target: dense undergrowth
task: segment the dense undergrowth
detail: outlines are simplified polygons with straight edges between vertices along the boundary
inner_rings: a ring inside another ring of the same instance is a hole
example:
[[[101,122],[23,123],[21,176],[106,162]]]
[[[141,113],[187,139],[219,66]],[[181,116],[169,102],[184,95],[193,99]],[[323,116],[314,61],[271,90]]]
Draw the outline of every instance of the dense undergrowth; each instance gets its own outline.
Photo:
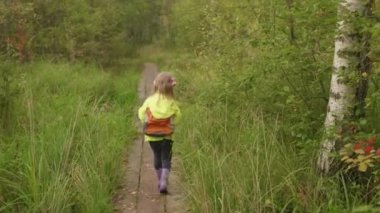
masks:
[[[0,54],[23,61],[31,61],[42,56],[59,61],[63,59],[74,61],[79,60],[98,64],[112,68],[127,56],[133,56],[141,45],[151,41],[159,29],[159,2],[153,2],[149,0],[131,0],[127,2],[118,0],[65,0],[60,1],[40,0],[29,0],[15,1],[0,1]]]
[[[284,125],[289,125],[280,112],[271,114],[259,107],[250,99],[245,99],[240,96],[226,97],[213,90],[217,84],[206,77],[213,74],[199,68],[199,64],[208,62],[190,55],[183,54],[178,60],[162,61],[166,68],[175,72],[179,80],[177,96],[181,102],[184,116],[175,139],[175,151],[181,158],[184,186],[192,212],[346,212],[366,204],[363,195],[372,189],[367,188],[361,189],[356,186],[349,186],[343,172],[339,172],[331,177],[322,177],[315,168],[315,161],[319,146],[317,138],[307,138],[303,141],[295,139],[289,140],[290,136],[284,136]],[[294,142],[305,143],[298,147]],[[377,203],[375,198],[372,203]],[[174,58],[168,56],[162,58]]]
[[[224,0],[216,1],[185,1],[173,3],[171,38],[165,41],[166,46],[170,45],[169,53],[161,55],[157,60],[168,70],[175,72],[179,80],[177,97],[183,103],[184,119],[178,130],[175,149],[182,159],[184,184],[193,212],[378,212],[378,191],[371,181],[365,182],[359,180],[357,175],[340,170],[330,176],[321,176],[316,169],[316,161],[321,141],[328,97],[336,22],[337,1],[331,1],[235,1]],[[378,104],[380,100],[378,96],[378,86],[380,81],[377,60],[377,56],[372,56],[373,63],[366,109],[366,118],[359,122],[359,131],[365,135],[373,135],[380,132]],[[374,37],[371,44],[374,54],[379,48],[378,38]],[[370,21],[367,26],[378,36],[378,28]],[[376,5],[375,15],[380,10]]]
[[[98,67],[79,63],[52,63],[43,61],[22,65],[12,62],[2,64],[3,72],[9,68],[14,75],[11,84],[9,79],[7,88],[2,87],[2,94],[13,94],[13,96],[1,96],[3,113],[8,113],[1,122],[3,126],[0,144],[0,212],[113,212],[112,196],[119,179],[123,153],[129,140],[134,134],[133,116],[138,78],[136,67],[129,67],[117,74],[106,72]]]

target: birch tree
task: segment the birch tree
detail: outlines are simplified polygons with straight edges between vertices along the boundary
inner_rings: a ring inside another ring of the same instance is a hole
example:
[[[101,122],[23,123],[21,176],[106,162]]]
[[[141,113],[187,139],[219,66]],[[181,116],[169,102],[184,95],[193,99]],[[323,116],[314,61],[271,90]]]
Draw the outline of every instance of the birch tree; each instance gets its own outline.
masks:
[[[323,173],[329,172],[332,160],[329,154],[334,151],[338,141],[342,135],[344,122],[348,121],[352,117],[357,100],[356,95],[362,72],[360,64],[361,56],[362,51],[358,50],[362,41],[361,38],[361,33],[358,29],[355,19],[365,15],[365,12],[372,0],[367,1],[359,0],[341,0],[338,11],[338,26],[337,35],[335,39],[335,49],[333,63],[333,69],[330,88],[330,94],[324,126],[325,126],[325,133],[318,161],[318,167]]]

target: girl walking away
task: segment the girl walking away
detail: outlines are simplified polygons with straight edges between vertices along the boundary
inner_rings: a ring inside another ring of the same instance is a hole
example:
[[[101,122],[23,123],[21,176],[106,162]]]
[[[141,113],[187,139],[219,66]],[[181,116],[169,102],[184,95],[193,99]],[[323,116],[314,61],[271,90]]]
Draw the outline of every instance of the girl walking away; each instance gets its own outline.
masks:
[[[145,141],[149,142],[149,143],[154,155],[154,167],[156,171],[158,182],[158,186],[160,193],[165,194],[169,191],[167,189],[168,185],[168,179],[171,167],[172,148],[173,142],[172,138],[174,131],[174,122],[178,121],[181,115],[179,108],[174,98],[174,94],[173,90],[176,84],[175,78],[170,74],[166,72],[160,72],[154,80],[154,94],[147,98],[141,107],[139,108],[138,113],[139,118],[144,124]]]

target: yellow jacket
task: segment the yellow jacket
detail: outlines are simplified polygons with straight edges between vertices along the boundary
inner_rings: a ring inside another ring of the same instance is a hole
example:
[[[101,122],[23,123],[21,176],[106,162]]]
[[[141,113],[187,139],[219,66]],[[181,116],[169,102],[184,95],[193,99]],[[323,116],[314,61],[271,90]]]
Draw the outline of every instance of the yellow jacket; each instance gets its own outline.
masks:
[[[172,99],[169,99],[158,93],[156,93],[146,99],[143,104],[139,109],[138,112],[138,116],[142,123],[143,121],[144,123],[146,109],[149,107],[151,111],[153,116],[158,119],[167,118],[173,116],[174,116],[176,122],[180,119],[181,115],[181,113],[176,101]],[[171,139],[171,136],[161,137],[154,137],[145,135],[145,141],[157,141],[161,140],[165,138]]]

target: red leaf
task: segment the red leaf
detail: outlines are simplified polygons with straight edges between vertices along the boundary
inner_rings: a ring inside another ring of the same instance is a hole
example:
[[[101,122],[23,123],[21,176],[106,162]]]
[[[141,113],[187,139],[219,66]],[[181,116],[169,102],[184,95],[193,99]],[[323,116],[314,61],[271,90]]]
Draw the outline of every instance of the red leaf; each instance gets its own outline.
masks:
[[[376,151],[376,155],[380,155],[380,149],[379,147]]]
[[[361,148],[361,143],[356,143],[353,148],[353,150],[357,150]]]
[[[365,154],[369,154],[373,148],[373,146],[366,146],[364,149]]]

